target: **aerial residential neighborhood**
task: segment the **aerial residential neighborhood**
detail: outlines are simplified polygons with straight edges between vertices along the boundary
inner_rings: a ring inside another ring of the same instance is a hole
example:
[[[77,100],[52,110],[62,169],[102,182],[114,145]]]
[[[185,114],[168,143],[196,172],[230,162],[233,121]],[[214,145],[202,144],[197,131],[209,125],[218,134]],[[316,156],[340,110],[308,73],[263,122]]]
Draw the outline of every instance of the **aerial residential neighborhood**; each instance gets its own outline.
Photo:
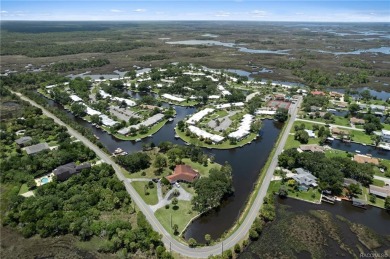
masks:
[[[158,259],[333,258],[389,257],[390,249],[390,119],[389,26],[388,3],[384,1],[223,1],[219,2],[157,1],[114,1],[43,2],[33,1],[3,1],[1,9],[0,108],[0,258],[154,258]]]

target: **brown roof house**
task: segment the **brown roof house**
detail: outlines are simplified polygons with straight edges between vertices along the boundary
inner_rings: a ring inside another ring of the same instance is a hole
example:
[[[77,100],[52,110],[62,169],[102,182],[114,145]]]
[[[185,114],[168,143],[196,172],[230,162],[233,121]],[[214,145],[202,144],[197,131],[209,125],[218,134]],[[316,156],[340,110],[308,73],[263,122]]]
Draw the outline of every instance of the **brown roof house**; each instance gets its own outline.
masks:
[[[358,163],[370,163],[375,165],[379,165],[379,160],[376,158],[371,158],[373,157],[358,154],[354,155],[353,160],[354,161],[356,161]]]
[[[348,135],[349,133],[348,131],[342,130],[336,127],[332,127],[331,129],[331,133],[333,134],[340,135]]]
[[[303,152],[319,152],[324,153],[324,150],[325,148],[316,144],[309,144],[305,145],[300,145],[298,152],[300,149]]]
[[[360,119],[355,117],[351,117],[353,118],[350,118],[350,122],[351,124],[360,125],[365,124],[365,120],[364,119]]]
[[[187,165],[176,165],[176,166],[172,175],[167,176],[166,178],[171,184],[180,181],[187,182],[191,183],[198,179],[200,176],[198,172],[197,172],[189,166]]]

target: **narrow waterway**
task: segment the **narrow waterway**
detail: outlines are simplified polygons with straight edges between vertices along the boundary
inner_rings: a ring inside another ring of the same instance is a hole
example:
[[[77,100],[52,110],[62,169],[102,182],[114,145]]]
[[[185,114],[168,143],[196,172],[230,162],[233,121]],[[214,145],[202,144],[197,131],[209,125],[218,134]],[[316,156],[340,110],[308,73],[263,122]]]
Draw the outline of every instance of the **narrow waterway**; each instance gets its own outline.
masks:
[[[264,120],[260,134],[261,136],[250,144],[241,148],[226,150],[204,149],[204,152],[214,154],[216,162],[223,164],[226,160],[230,163],[233,169],[233,182],[235,190],[234,195],[225,201],[221,207],[206,214],[200,217],[190,224],[183,236],[187,239],[194,238],[199,242],[204,242],[204,236],[209,233],[213,239],[218,238],[234,224],[243,209],[257,179],[279,135],[282,125],[272,120]],[[119,147],[128,152],[134,152],[142,150],[143,144],[152,142],[157,145],[163,141],[169,141],[176,144],[184,144],[183,140],[174,138],[174,128],[178,121],[182,120],[188,115],[196,112],[196,108],[174,106],[177,115],[173,122],[169,122],[150,138],[146,138],[139,142],[118,140],[111,135],[101,130],[96,128],[89,123],[81,119],[74,116],[60,105],[48,99],[49,105],[54,106],[64,111],[73,119],[81,125],[91,129],[95,135],[99,137],[103,145],[111,152]],[[352,143],[345,143],[335,140],[331,146],[336,149],[352,152],[359,150],[363,154],[370,154],[375,157],[384,158],[389,158],[390,152],[377,149],[373,147]],[[130,93],[132,97],[137,99],[146,93]]]

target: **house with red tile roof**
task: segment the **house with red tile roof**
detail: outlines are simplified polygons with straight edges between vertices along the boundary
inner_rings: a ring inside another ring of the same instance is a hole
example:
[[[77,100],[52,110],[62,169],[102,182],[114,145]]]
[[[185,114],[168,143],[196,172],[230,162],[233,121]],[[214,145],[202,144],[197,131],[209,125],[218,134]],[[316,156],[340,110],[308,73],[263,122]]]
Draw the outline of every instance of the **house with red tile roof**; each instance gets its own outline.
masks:
[[[311,91],[311,94],[314,95],[318,95],[325,96],[326,95],[323,91],[319,91],[315,90],[317,91]]]
[[[176,166],[172,175],[167,176],[166,179],[172,184],[179,181],[192,183],[200,177],[199,173],[197,172],[189,166],[187,165],[182,165],[184,164],[180,165],[176,165]]]

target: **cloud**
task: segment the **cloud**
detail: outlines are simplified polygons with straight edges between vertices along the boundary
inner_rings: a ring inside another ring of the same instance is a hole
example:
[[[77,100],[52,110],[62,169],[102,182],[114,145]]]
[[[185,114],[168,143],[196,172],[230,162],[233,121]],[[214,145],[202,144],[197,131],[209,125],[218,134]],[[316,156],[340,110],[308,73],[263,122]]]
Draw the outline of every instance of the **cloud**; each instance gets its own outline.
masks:
[[[132,10],[135,12],[146,12],[146,9],[134,9],[136,10]]]
[[[116,13],[120,13],[125,12],[123,10],[113,9],[111,9],[110,12]]]
[[[253,17],[264,17],[268,15],[269,14],[265,11],[259,10],[253,10],[251,13]]]
[[[2,11],[0,12],[2,13],[8,13],[8,12],[4,10]]]
[[[230,13],[228,12],[222,11],[220,11],[216,13],[215,16],[218,17],[229,17],[230,15]]]

